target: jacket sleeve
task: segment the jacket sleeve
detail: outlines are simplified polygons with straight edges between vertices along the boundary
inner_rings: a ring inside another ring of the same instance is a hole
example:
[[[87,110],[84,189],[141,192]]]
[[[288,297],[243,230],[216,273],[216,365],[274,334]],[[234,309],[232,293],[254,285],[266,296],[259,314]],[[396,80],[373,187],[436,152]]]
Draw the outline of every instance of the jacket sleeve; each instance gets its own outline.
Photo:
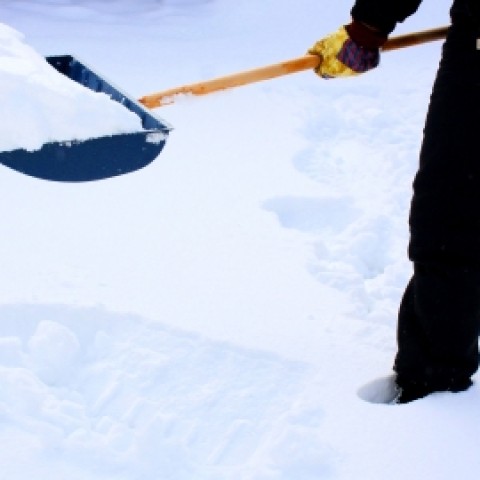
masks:
[[[356,0],[351,12],[352,17],[356,20],[377,28],[383,33],[387,35],[393,31],[397,23],[403,21],[417,10],[422,0]]]

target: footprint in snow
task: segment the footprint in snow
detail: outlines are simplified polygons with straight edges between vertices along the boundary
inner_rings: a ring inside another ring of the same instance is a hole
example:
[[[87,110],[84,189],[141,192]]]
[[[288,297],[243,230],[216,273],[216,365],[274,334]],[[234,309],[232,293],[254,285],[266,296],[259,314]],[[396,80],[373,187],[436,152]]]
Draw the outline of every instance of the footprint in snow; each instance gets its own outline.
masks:
[[[268,211],[276,214],[280,223],[283,227],[311,233],[327,230],[331,230],[335,232],[341,231],[349,225],[358,215],[358,210],[354,207],[351,199],[347,197],[331,198],[311,198],[291,196],[286,196],[282,197],[275,197],[264,202],[263,207]]]
[[[397,394],[394,375],[387,376],[376,379],[360,387],[357,393],[361,399],[367,402],[375,404],[393,404]]]

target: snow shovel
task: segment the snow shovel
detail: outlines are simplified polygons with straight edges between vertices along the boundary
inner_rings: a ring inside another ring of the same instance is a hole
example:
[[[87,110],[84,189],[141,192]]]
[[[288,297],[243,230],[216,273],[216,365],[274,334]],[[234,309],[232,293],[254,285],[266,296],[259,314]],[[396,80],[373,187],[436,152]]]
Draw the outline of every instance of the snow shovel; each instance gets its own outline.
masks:
[[[109,178],[129,173],[140,169],[151,163],[162,151],[171,128],[167,123],[150,114],[144,107],[152,109],[164,105],[173,103],[176,95],[181,94],[201,95],[305,70],[315,68],[321,60],[318,56],[308,55],[268,66],[208,81],[184,86],[145,96],[136,101],[131,99],[74,57],[67,55],[61,56],[47,57],[47,61],[56,69],[74,81],[92,90],[108,94],[111,98],[139,116],[142,122],[142,131],[96,138],[84,141],[56,142],[46,143],[40,150],[31,152],[21,149],[8,152],[0,152],[0,163],[12,169],[30,176],[42,179],[63,182],[84,182]],[[416,45],[445,38],[448,26],[391,38],[382,48],[386,51]]]

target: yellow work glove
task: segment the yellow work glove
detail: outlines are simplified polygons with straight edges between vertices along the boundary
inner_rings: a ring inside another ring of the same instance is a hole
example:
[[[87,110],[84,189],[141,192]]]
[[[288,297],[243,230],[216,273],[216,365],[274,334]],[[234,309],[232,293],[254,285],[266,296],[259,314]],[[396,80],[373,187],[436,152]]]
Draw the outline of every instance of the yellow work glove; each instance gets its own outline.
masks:
[[[319,66],[314,71],[323,78],[330,78],[354,76],[365,72],[378,66],[380,59],[380,48],[388,38],[379,32],[361,23],[354,20],[351,24],[342,27],[334,33],[315,43],[308,51],[308,53],[318,55],[321,59]]]

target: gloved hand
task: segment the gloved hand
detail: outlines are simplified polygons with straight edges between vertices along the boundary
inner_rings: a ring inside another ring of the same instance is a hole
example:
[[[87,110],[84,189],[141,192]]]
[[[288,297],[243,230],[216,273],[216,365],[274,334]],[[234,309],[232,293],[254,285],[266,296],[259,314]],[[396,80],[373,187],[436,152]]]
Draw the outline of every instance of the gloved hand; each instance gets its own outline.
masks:
[[[361,74],[378,66],[380,59],[380,47],[387,41],[387,36],[367,26],[360,22],[354,20],[349,25],[342,27],[336,32],[315,43],[315,45],[308,50],[308,53],[317,55],[321,57],[321,61],[319,65],[315,70],[317,74],[324,78],[346,77]]]

